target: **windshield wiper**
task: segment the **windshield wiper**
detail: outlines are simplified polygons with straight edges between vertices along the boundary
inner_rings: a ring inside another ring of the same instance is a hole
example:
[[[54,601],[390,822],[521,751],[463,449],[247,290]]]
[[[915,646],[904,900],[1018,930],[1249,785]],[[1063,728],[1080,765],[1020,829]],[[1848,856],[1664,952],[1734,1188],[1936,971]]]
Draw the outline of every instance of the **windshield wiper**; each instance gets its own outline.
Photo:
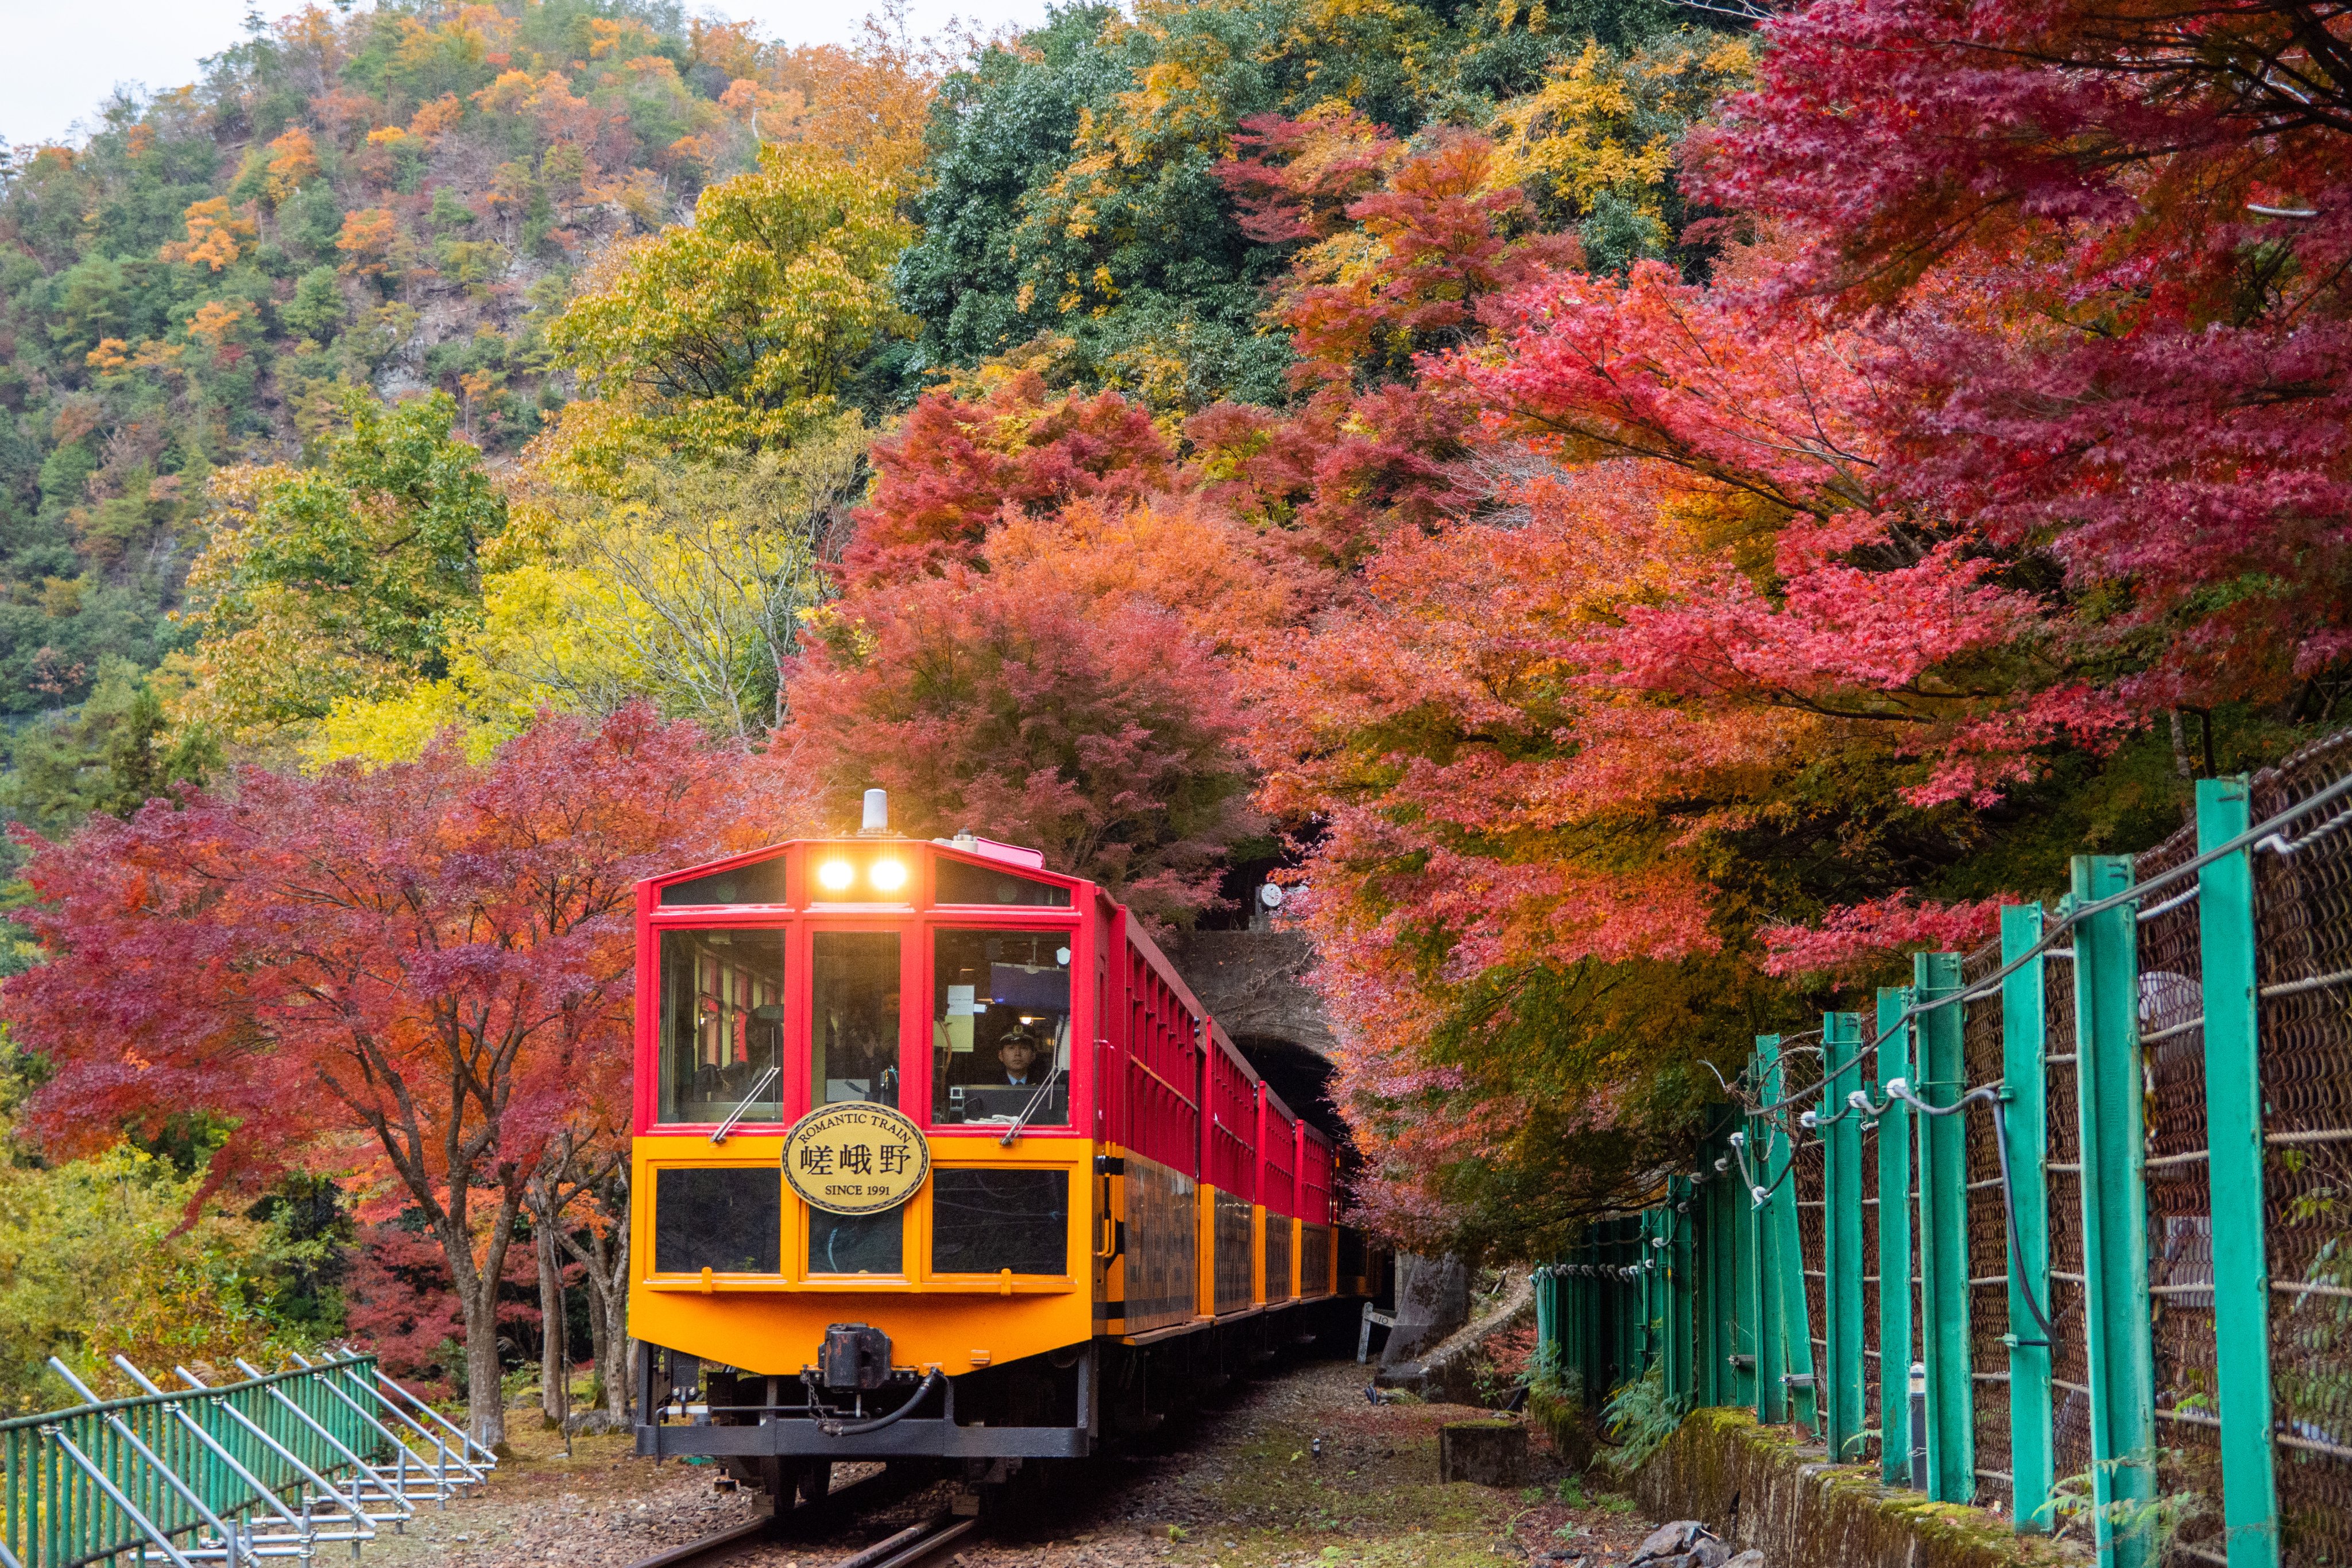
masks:
[[[1047,1100],[1063,1070],[1057,1061],[1037,1091],[999,1140],[1001,1146],[1010,1146],[1024,1130],[1031,1119]]]
[[[780,1078],[780,1068],[772,1066],[757,1080],[749,1093],[730,1112],[710,1136],[710,1141],[715,1144],[723,1143],[729,1134],[752,1106],[763,1097],[771,1085]]]

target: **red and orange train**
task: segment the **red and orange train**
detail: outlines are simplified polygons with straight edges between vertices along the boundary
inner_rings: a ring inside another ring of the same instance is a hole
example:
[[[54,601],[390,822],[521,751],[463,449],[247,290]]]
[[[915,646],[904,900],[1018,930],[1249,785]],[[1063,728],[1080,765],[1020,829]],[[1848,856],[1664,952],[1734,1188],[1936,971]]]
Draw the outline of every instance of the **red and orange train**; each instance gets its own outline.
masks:
[[[1130,914],[1091,882],[1046,872],[1037,852],[969,837],[919,842],[877,832],[872,797],[863,837],[793,841],[652,879],[640,885],[630,1332],[646,1345],[638,1380],[639,1453],[722,1456],[746,1479],[820,1496],[831,1461],[927,1458],[991,1464],[1083,1454],[1311,1330],[1339,1299],[1363,1293],[1378,1260],[1336,1221],[1334,1147],[1268,1088]]]

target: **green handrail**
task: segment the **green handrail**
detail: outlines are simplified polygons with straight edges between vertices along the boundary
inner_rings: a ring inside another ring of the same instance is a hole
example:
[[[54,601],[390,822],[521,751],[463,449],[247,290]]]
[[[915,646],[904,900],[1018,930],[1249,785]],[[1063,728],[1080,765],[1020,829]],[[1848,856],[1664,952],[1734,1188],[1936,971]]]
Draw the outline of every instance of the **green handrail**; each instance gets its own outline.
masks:
[[[184,1551],[196,1539],[284,1511],[261,1489],[281,1500],[299,1494],[305,1468],[330,1478],[352,1468],[337,1446],[368,1460],[389,1456],[390,1448],[331,1394],[325,1381],[356,1366],[373,1375],[373,1357],[350,1356],[209,1389],[142,1394],[0,1421],[0,1568],[68,1568],[140,1549]],[[211,1550],[235,1549],[215,1539]]]

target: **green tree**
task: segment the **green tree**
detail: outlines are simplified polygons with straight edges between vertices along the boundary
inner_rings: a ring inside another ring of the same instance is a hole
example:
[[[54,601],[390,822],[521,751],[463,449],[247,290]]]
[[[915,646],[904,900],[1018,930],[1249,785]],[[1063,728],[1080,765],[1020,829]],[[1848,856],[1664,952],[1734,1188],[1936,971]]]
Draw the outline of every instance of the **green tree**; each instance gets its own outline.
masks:
[[[624,249],[597,285],[578,296],[551,330],[551,343],[594,397],[567,408],[560,429],[558,465],[583,474],[616,474],[629,457],[667,448],[701,455],[785,446],[834,418],[844,384],[866,353],[902,321],[885,287],[885,274],[912,235],[890,184],[814,150],[766,145],[757,170],[705,190],[691,225],[673,226]]]
[[[293,298],[279,311],[280,319],[297,332],[323,343],[332,340],[348,318],[348,309],[340,288],[335,268],[323,265],[305,273],[298,283]]]
[[[475,447],[454,437],[455,401],[439,393],[387,409],[354,401],[348,423],[326,435],[319,466],[302,470],[278,465],[223,470],[214,479],[210,539],[190,575],[191,619],[201,639],[183,663],[191,684],[181,717],[215,723],[232,738],[257,741],[322,717],[340,696],[391,695],[415,681],[444,675],[451,640],[479,618],[479,550],[506,527],[507,508]]]
[[[119,656],[103,659],[90,696],[75,709],[47,716],[19,732],[10,747],[11,771],[1,792],[13,819],[51,838],[68,832],[93,810],[127,817],[152,798],[168,795],[174,785],[204,783],[221,766],[217,743],[203,727],[174,727],[166,717],[161,699],[135,665]]]

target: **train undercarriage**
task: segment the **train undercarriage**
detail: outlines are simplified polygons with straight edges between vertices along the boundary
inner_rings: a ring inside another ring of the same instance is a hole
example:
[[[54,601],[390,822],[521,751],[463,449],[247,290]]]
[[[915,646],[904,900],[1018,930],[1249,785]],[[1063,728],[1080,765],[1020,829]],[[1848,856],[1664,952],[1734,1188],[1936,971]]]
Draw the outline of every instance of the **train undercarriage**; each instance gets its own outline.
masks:
[[[864,1324],[835,1325],[814,1360],[797,1376],[763,1376],[651,1346],[640,1362],[635,1451],[656,1459],[698,1456],[719,1459],[736,1479],[778,1496],[821,1497],[832,1463],[930,1464],[978,1484],[1005,1480],[1027,1461],[1082,1458],[1151,1432],[1168,1420],[1213,1404],[1285,1354],[1351,1349],[1358,1302],[1326,1300],[1286,1304],[1139,1346],[1111,1336],[954,1376],[887,1365],[858,1375],[832,1351],[849,1331],[875,1334]]]

